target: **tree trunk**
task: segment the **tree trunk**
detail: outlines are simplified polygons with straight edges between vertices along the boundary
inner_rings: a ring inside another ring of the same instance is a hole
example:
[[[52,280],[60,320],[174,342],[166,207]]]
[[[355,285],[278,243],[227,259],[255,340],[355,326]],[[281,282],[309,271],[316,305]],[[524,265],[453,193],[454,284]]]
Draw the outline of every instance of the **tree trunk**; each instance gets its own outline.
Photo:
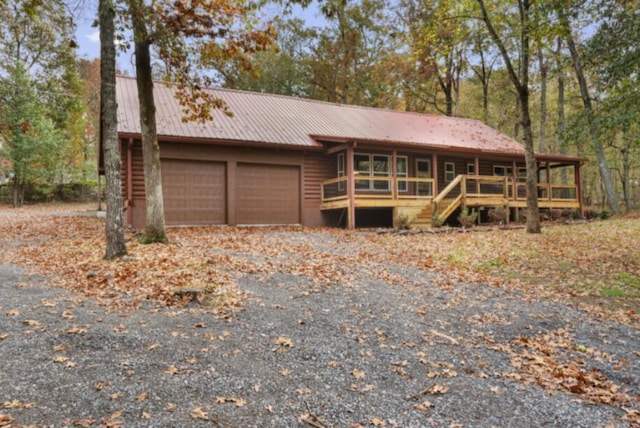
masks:
[[[117,133],[117,119],[115,65],[116,60],[115,45],[115,27],[114,23],[115,13],[111,0],[99,0],[99,12],[101,51],[101,122],[100,129],[104,153],[104,162],[106,181],[106,250],[104,258],[109,259],[126,255],[126,248],[124,236],[124,223],[121,178],[121,164],[120,151]]]
[[[143,13],[144,3],[140,0],[135,0],[130,3],[135,43],[135,53],[136,77],[140,110],[140,118],[142,137],[142,144],[145,186],[146,208],[146,220],[144,236],[141,241],[142,243],[167,242],[165,227],[163,196],[162,188],[160,158],[160,150],[157,136],[156,113],[153,91],[153,84],[150,53],[150,45]]]
[[[521,89],[526,93],[519,94],[520,104],[520,109],[525,153],[526,175],[527,222],[526,229],[528,233],[541,233],[541,228],[538,201],[538,173],[537,164],[534,151],[534,142],[532,130],[532,126],[529,109],[529,93],[528,86]]]
[[[547,107],[547,103],[548,69],[547,63],[545,62],[543,50],[542,46],[538,46],[538,57],[540,72],[540,113],[539,136],[538,152],[543,153],[549,151],[546,146],[546,129]]]
[[[558,90],[557,101],[558,106],[557,115],[557,133],[562,134],[565,129],[565,96],[564,73],[562,59],[562,46],[563,44],[562,37],[558,37],[557,42],[557,49],[555,53],[556,58],[557,78],[557,86]],[[568,183],[568,176],[566,168],[561,168],[561,183],[565,185]],[[566,148],[564,144],[560,144],[559,151],[562,154],[566,154]],[[556,139],[556,147],[558,144],[558,139]]]
[[[519,39],[520,64],[517,71],[501,37],[497,32],[487,11],[484,0],[476,0],[482,12],[482,18],[492,38],[499,50],[508,72],[511,81],[517,93],[520,122],[523,132],[523,137],[527,175],[526,180],[527,214],[527,224],[526,229],[527,233],[541,233],[541,228],[537,192],[538,173],[534,150],[534,145],[529,106],[529,92],[530,43],[529,24],[530,2],[526,0],[518,0],[520,22]]]
[[[572,34],[570,25],[567,17],[559,7],[558,10],[565,32],[566,40],[571,56],[575,73],[577,78],[589,128],[591,142],[597,156],[599,168],[604,188],[606,198],[609,208],[613,214],[620,214],[620,202],[609,168],[603,145],[598,136],[598,132],[595,122],[595,117],[587,84],[579,54]]]

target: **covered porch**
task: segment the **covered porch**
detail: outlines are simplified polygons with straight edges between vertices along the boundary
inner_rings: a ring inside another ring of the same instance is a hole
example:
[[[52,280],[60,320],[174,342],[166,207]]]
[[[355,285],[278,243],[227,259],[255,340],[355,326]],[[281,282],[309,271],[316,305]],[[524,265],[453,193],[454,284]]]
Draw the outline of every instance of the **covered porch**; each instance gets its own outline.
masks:
[[[385,152],[377,147],[357,147],[351,145],[334,150],[330,155],[334,158],[336,176],[321,183],[321,210],[327,212],[340,210],[347,228],[356,228],[356,213],[374,212],[373,208],[386,208],[391,210],[394,221],[402,216],[407,218],[414,227],[423,228],[431,227],[434,222],[442,224],[454,218],[453,214],[466,207],[477,209],[496,207],[506,208],[515,218],[519,208],[526,208],[526,190],[524,160],[522,156],[493,156],[474,153],[449,153],[393,150]],[[538,201],[541,209],[582,210],[580,168],[583,160],[565,156],[539,155],[537,159],[538,171]]]

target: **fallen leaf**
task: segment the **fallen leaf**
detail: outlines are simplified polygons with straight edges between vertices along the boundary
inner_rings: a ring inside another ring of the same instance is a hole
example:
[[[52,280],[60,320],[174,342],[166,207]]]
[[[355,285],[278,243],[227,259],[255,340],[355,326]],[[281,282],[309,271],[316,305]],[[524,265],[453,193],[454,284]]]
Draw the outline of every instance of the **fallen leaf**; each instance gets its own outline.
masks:
[[[279,336],[276,342],[279,345],[285,347],[293,347],[294,345],[291,339],[281,336]]]
[[[100,391],[104,389],[109,386],[110,382],[107,380],[104,381],[95,383],[94,386],[94,388],[98,391]]]
[[[430,408],[434,407],[434,406],[430,401],[426,400],[424,402],[416,404],[413,407],[414,409],[422,411],[426,411]]]
[[[171,366],[164,371],[165,374],[174,375],[176,375],[180,373],[180,371],[176,366],[172,364]]]
[[[328,362],[328,365],[331,367],[336,367],[340,366],[340,363],[337,361],[332,360]]]
[[[165,408],[166,410],[170,412],[174,412],[176,410],[177,406],[175,403],[168,403]]]
[[[147,420],[151,419],[151,415],[145,411],[142,411],[141,418]]]
[[[162,346],[158,343],[155,343],[151,345],[146,349],[149,351],[151,351],[160,347]]]
[[[0,341],[1,341],[7,338],[8,336],[9,338],[9,334],[0,334]]]
[[[78,326],[72,326],[72,327],[66,330],[65,333],[70,334],[79,334],[86,333],[90,327],[91,326],[86,326],[82,327]]]
[[[70,311],[66,310],[61,314],[62,318],[69,320],[74,319],[75,317]]]
[[[77,419],[73,421],[73,426],[75,426],[83,428],[89,428],[98,422],[97,421],[96,419],[87,418],[85,419]]]
[[[14,420],[11,416],[2,414],[0,414],[0,427],[10,427]]]
[[[19,408],[23,407],[23,403],[19,400],[15,399],[11,401],[6,401],[3,403],[3,407],[6,409],[12,409]]]
[[[14,309],[9,311],[5,314],[8,316],[17,316],[21,313],[20,312],[18,309]]]
[[[192,418],[197,419],[209,421],[208,413],[203,410],[202,407],[194,407],[196,408],[192,409],[190,414]]]
[[[63,363],[68,361],[69,359],[68,357],[59,355],[61,356],[57,356],[52,360],[56,363]]]
[[[144,401],[148,398],[149,394],[149,393],[145,391],[146,392],[142,392],[136,396],[136,400],[139,402]]]
[[[359,380],[364,378],[365,376],[365,372],[361,370],[355,369],[351,371],[351,374],[354,378]]]
[[[427,389],[427,393],[434,395],[437,395],[444,394],[449,391],[449,387],[437,384],[436,384]]]
[[[285,376],[289,376],[291,374],[290,370],[286,369],[284,369],[279,372],[281,374],[279,375]]]
[[[26,320],[22,322],[24,323],[23,324],[27,325],[36,329],[44,329],[44,327],[39,321],[33,320]]]
[[[374,427],[384,428],[386,425],[385,421],[379,418],[370,418],[369,420],[370,424],[376,426]]]

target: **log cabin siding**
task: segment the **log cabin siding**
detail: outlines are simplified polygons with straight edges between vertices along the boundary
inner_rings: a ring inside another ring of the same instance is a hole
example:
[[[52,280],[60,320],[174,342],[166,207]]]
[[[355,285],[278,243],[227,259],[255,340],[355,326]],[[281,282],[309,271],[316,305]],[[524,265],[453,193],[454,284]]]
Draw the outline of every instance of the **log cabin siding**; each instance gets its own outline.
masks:
[[[309,152],[304,155],[303,177],[304,187],[304,197],[305,201],[320,201],[321,197],[321,183],[337,176],[336,155],[329,157],[321,153],[313,153]]]

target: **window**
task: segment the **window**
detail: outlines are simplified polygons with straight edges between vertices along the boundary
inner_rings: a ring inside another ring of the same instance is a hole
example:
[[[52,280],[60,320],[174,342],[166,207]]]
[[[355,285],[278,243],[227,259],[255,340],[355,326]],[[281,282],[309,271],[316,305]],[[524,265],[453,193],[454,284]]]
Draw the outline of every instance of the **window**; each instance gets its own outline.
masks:
[[[431,170],[431,160],[423,158],[417,158],[416,161],[416,177],[419,179],[432,179]],[[416,196],[432,196],[432,183],[424,181],[418,181],[416,188]]]
[[[339,153],[337,156],[337,177],[344,177],[345,175],[345,160],[344,153]],[[345,186],[345,182],[344,181],[340,181],[339,183],[338,181],[338,190],[340,191],[344,191]]]
[[[525,167],[519,167],[517,170],[517,181],[520,182],[526,182],[527,172]]]
[[[354,155],[355,171],[358,175],[370,177],[382,176],[387,177],[390,175],[390,161],[388,155],[366,154],[358,153]],[[389,181],[387,180],[356,180],[355,184],[357,190],[390,191]]]
[[[408,156],[397,156],[396,161],[396,169],[397,177],[402,178],[408,178]],[[408,192],[408,182],[403,180],[398,180],[398,192]]]
[[[476,175],[475,168],[475,164],[473,163],[468,163],[467,166],[467,174],[470,175]]]
[[[510,166],[498,165],[494,165],[493,169],[494,171],[494,176],[512,176],[512,167]]]
[[[446,182],[450,182],[454,180],[455,178],[455,164],[452,162],[445,162],[444,165],[444,177]]]

